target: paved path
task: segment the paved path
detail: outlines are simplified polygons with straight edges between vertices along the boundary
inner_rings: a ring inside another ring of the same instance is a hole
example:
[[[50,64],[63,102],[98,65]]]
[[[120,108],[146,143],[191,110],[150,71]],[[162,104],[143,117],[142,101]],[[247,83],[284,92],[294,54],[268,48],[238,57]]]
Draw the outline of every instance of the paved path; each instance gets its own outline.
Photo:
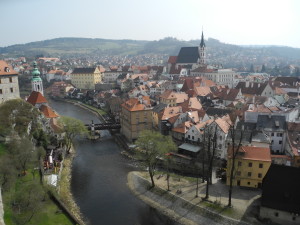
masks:
[[[4,213],[2,201],[2,196],[1,192],[2,194],[1,189],[0,187],[0,225],[5,225],[3,217],[4,215]]]
[[[133,172],[128,174],[128,184],[131,190],[140,198],[148,204],[170,217],[181,224],[189,225],[193,225],[198,224],[203,225],[207,224],[212,225],[243,225],[248,224],[237,220],[222,216],[216,213],[198,206],[198,205],[184,199],[180,196],[176,196],[170,192],[166,193],[164,189],[162,193],[158,193],[148,190],[147,187],[148,181],[138,175],[138,173]]]

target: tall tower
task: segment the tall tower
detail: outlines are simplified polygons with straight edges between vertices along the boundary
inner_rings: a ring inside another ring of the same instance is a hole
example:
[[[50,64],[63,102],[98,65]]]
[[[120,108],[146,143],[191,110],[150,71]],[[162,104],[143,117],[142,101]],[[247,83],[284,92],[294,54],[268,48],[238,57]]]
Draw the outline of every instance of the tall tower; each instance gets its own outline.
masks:
[[[201,65],[205,65],[206,63],[206,48],[204,40],[203,30],[202,32],[202,35],[200,45],[198,48],[199,54],[199,62]]]
[[[43,96],[43,85],[42,80],[40,76],[40,73],[37,67],[37,63],[35,62],[34,61],[33,66],[34,68],[32,72],[32,78],[31,82],[32,86],[32,91],[40,92]]]

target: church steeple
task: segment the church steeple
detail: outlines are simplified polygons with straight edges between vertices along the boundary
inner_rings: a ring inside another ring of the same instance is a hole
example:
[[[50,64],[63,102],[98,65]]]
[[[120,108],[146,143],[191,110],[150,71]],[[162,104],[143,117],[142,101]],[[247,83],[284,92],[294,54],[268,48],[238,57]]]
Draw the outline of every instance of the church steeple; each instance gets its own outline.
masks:
[[[205,65],[206,63],[206,48],[204,40],[203,30],[202,29],[202,33],[200,45],[198,48],[199,54],[199,64],[201,65]]]
[[[200,43],[200,47],[205,47],[204,37],[203,32],[202,30],[201,42]]]
[[[32,91],[40,92],[43,96],[43,85],[42,80],[40,76],[40,73],[37,67],[37,63],[35,62],[33,62],[33,66],[34,68],[32,72],[32,77],[31,81],[32,85]]]

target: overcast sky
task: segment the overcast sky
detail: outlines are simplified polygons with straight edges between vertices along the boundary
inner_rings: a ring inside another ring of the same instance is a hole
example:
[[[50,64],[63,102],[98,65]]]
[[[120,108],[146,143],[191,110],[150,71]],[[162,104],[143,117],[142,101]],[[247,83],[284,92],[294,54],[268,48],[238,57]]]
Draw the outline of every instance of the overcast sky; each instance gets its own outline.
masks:
[[[203,26],[205,39],[211,37],[226,43],[249,45],[282,45],[300,48],[300,0],[294,0],[0,0],[1,11],[0,16],[0,47],[16,44],[21,44],[36,41],[62,37],[75,37],[146,40],[157,40],[167,37],[175,37],[183,40],[200,39]]]

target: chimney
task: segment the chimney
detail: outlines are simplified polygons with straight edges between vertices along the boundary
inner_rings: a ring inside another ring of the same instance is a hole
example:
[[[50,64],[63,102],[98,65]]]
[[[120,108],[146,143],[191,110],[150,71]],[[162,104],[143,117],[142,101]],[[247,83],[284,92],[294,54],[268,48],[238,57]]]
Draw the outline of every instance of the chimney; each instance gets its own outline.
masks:
[[[246,81],[245,83],[245,87],[248,88],[249,86],[249,81]]]

